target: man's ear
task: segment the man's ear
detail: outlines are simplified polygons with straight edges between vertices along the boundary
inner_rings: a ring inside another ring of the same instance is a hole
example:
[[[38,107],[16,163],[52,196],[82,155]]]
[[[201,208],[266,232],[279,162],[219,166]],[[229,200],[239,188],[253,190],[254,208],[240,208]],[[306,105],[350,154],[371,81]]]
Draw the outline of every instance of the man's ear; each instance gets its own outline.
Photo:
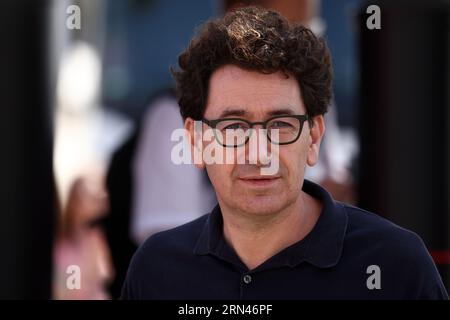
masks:
[[[194,119],[188,117],[185,121],[184,125],[189,143],[191,147],[191,154],[192,160],[195,166],[200,169],[204,169],[205,165],[202,154],[203,149],[202,138],[202,123],[198,121],[192,120]]]
[[[311,167],[315,165],[318,162],[319,156],[320,145],[325,131],[325,123],[323,115],[319,115],[312,118],[312,126],[310,127],[310,131],[309,144],[307,154],[307,164]]]

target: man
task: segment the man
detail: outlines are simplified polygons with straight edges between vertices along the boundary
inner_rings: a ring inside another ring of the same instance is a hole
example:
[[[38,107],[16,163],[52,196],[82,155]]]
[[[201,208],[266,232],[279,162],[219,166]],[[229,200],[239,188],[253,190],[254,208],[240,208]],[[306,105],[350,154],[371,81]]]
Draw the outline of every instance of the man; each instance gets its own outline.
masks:
[[[194,153],[209,150],[212,146],[233,151],[232,162],[212,162],[204,157],[196,165],[206,170],[217,194],[218,204],[211,213],[180,227],[153,235],[140,248],[132,259],[122,293],[123,299],[448,299],[447,294],[433,262],[420,238],[413,233],[397,226],[372,213],[334,201],[322,187],[304,179],[305,168],[317,162],[320,144],[325,131],[324,117],[331,97],[331,59],[325,43],[304,27],[290,24],[276,12],[250,7],[231,12],[220,19],[207,23],[179,59],[180,70],[175,71],[181,111]],[[268,142],[266,151],[258,144],[256,150],[250,145],[254,138]],[[276,172],[268,175],[262,171],[273,163],[279,163]],[[214,130],[213,140],[204,139],[207,130]]]

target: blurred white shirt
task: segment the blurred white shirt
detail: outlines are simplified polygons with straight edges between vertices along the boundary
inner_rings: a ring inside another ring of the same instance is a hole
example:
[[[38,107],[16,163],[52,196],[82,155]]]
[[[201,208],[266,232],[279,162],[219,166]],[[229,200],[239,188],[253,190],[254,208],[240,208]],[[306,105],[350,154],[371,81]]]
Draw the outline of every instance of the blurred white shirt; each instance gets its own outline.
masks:
[[[131,234],[137,243],[141,243],[150,235],[188,222],[210,212],[216,203],[215,195],[211,185],[207,183],[205,173],[194,166],[186,164],[176,165],[171,161],[171,150],[178,142],[171,141],[172,131],[184,127],[178,104],[174,97],[164,96],[154,101],[153,105],[149,106],[144,118],[142,130],[138,142],[133,166],[134,184],[133,214],[131,226]]]

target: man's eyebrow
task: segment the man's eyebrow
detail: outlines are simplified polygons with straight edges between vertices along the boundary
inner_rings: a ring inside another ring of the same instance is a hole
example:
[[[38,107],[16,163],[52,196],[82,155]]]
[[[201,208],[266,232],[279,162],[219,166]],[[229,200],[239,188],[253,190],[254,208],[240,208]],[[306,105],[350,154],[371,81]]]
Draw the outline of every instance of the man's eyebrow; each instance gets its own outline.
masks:
[[[249,114],[246,110],[242,109],[234,108],[227,108],[220,114],[220,118],[230,117],[231,116],[235,116],[240,117],[249,115]],[[292,109],[287,107],[288,108],[283,108],[274,110],[267,112],[267,116],[289,115],[294,115],[295,113]]]
[[[287,115],[293,115],[296,113],[290,108],[281,108],[283,109],[278,109],[270,111],[266,114],[269,116]]]
[[[231,108],[227,108],[220,114],[220,118],[223,118],[231,116],[244,116],[248,114],[248,112],[247,111],[243,109]]]

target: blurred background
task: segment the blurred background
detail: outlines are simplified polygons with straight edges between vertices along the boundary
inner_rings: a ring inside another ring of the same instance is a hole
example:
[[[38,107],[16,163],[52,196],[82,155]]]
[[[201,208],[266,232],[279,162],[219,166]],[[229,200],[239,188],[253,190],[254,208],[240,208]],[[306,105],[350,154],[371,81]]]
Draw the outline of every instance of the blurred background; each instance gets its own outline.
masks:
[[[324,185],[336,198],[374,212],[420,234],[437,265],[446,286],[450,289],[450,3],[444,0],[375,1],[351,0],[195,0],[3,0],[0,5],[1,72],[0,145],[0,299],[117,299],[130,259],[139,244],[153,233],[177,226],[209,212],[215,204],[215,196],[206,175],[190,166],[177,166],[170,161],[172,130],[182,127],[169,66],[177,66],[177,58],[201,24],[236,7],[254,4],[277,10],[292,21],[307,25],[318,35],[325,37],[332,53],[334,69],[334,97],[330,112],[326,115],[327,131],[318,165],[308,171],[307,178]],[[369,5],[378,5],[380,21],[373,20],[375,11],[367,11]]]

